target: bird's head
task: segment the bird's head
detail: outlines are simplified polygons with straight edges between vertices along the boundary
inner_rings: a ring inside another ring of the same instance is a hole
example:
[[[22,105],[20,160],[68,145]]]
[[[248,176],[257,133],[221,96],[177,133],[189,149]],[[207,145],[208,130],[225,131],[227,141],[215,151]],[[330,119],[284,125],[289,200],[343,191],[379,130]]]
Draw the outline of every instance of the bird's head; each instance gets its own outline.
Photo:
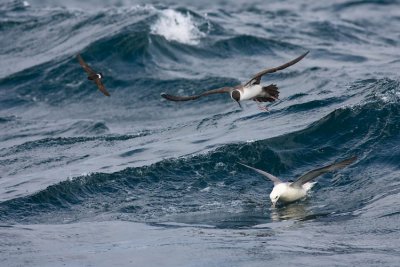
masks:
[[[240,101],[241,96],[241,92],[238,90],[233,90],[231,94],[231,98],[237,102],[239,105],[241,109],[242,107],[239,101]]]
[[[272,207],[276,207],[275,206],[277,202],[281,196],[286,190],[286,184],[282,183],[280,184],[278,184],[275,186],[270,194],[270,198],[272,203]]]

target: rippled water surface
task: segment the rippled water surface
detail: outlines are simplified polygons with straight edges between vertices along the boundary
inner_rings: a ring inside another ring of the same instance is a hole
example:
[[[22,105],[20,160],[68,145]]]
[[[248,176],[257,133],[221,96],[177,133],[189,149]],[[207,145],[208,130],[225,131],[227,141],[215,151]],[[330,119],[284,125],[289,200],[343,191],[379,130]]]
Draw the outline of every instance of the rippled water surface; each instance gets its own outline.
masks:
[[[4,1],[0,2],[0,262],[6,266],[277,266],[397,266],[400,259],[400,104],[400,1],[233,1],[161,2],[115,1]],[[245,102],[242,110],[226,95],[214,95],[191,102],[173,103],[160,98],[160,93],[195,94],[205,90],[245,82],[261,69],[280,65],[307,51],[311,53],[299,63],[283,71],[264,77],[263,84],[276,83],[280,89],[280,100],[269,105],[269,112],[261,112],[254,102]],[[321,176],[307,199],[271,210],[268,195],[273,185],[237,163],[242,162],[268,171],[286,180],[294,179],[306,171],[354,155],[358,155],[358,161],[346,169]],[[80,52],[90,65],[104,74],[104,83],[112,97],[104,97],[88,79],[74,56]]]

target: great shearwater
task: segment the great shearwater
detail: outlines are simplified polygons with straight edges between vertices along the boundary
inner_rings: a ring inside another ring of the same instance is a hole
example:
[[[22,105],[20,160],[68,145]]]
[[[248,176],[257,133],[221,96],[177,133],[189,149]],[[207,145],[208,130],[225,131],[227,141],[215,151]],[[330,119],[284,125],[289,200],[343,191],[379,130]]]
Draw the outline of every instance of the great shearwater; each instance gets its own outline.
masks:
[[[354,156],[345,160],[312,170],[306,173],[299,177],[296,181],[292,182],[284,182],[277,177],[271,174],[259,169],[240,163],[238,163],[257,172],[261,174],[274,183],[274,187],[270,194],[271,203],[274,208],[278,200],[284,203],[288,203],[293,202],[305,197],[307,193],[312,187],[316,183],[311,181],[317,177],[325,173],[337,170],[345,167],[349,165],[354,162],[358,158]]]
[[[254,75],[248,82],[232,87],[224,87],[207,91],[197,95],[187,96],[178,96],[162,93],[161,96],[166,99],[172,101],[183,101],[194,100],[207,95],[223,93],[229,93],[232,99],[236,101],[239,105],[241,107],[240,101],[247,100],[252,100],[256,102],[259,108],[263,110],[267,110],[266,106],[261,108],[260,103],[265,102],[273,102],[278,99],[279,95],[278,87],[274,83],[267,86],[260,86],[261,79],[264,75],[282,70],[286,68],[295,64],[304,58],[309,52],[308,50],[307,52],[293,60],[284,64],[280,66],[263,70]]]
[[[98,88],[104,95],[109,96],[110,96],[109,92],[106,89],[102,82],[103,76],[103,74],[102,73],[98,73],[96,72],[91,68],[88,65],[83,59],[79,53],[77,56],[77,57],[80,64],[86,72],[88,75],[88,79],[92,81],[96,84]]]

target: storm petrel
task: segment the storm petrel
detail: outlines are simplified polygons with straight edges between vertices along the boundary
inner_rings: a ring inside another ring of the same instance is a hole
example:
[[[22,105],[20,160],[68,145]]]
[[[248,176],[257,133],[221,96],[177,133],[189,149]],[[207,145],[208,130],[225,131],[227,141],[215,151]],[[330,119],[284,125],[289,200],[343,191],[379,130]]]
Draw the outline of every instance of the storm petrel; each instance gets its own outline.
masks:
[[[77,56],[77,57],[80,64],[86,72],[88,75],[88,79],[94,82],[98,87],[98,88],[104,95],[109,96],[110,96],[109,92],[106,89],[102,82],[103,74],[101,73],[97,73],[91,68],[88,65],[83,59],[79,53]]]
[[[239,105],[241,107],[240,101],[247,100],[252,100],[256,102],[261,110],[267,110],[267,108],[259,106],[260,102],[273,102],[278,99],[279,95],[278,87],[274,83],[267,86],[260,86],[261,79],[264,75],[282,70],[295,64],[304,58],[309,52],[308,50],[307,52],[293,60],[284,64],[280,66],[263,70],[254,75],[248,82],[232,87],[224,87],[207,91],[197,95],[187,96],[178,96],[162,93],[161,96],[166,99],[172,101],[183,101],[194,100],[207,95],[223,93],[229,93],[232,99],[236,101]]]
[[[284,182],[277,177],[271,174],[256,168],[240,163],[238,163],[257,172],[261,174],[274,183],[273,191],[270,193],[270,197],[272,204],[274,208],[278,200],[284,203],[288,203],[293,202],[302,198],[306,196],[307,192],[311,189],[315,182],[310,182],[315,178],[325,173],[337,170],[345,167],[349,165],[354,162],[358,158],[354,156],[345,160],[312,170],[304,174],[297,179],[293,182]]]

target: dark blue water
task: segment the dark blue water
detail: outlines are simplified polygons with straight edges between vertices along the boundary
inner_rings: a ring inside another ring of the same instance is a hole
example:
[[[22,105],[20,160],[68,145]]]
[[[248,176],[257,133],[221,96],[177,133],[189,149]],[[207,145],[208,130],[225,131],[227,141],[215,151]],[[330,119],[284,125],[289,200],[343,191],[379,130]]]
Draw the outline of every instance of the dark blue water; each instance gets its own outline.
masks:
[[[197,1],[140,2],[136,1],[5,1],[0,2],[0,259],[1,266],[277,266],[397,266],[400,259],[400,26],[400,1],[336,1],[331,3],[312,1]],[[270,112],[261,112],[255,103],[246,102],[242,111],[228,96],[212,96],[185,103],[168,102],[160,97],[161,92],[193,94],[204,90],[246,82],[255,72],[287,62],[308,50],[310,54],[295,66],[264,78],[263,84],[276,83],[280,89],[280,100],[269,106]],[[348,168],[322,176],[306,200],[271,210],[268,195],[273,186],[253,172],[240,166],[239,161],[266,170],[288,181],[309,170],[356,154],[359,160]],[[104,82],[112,97],[104,97],[86,77],[74,56],[80,52],[90,65],[104,74]]]

